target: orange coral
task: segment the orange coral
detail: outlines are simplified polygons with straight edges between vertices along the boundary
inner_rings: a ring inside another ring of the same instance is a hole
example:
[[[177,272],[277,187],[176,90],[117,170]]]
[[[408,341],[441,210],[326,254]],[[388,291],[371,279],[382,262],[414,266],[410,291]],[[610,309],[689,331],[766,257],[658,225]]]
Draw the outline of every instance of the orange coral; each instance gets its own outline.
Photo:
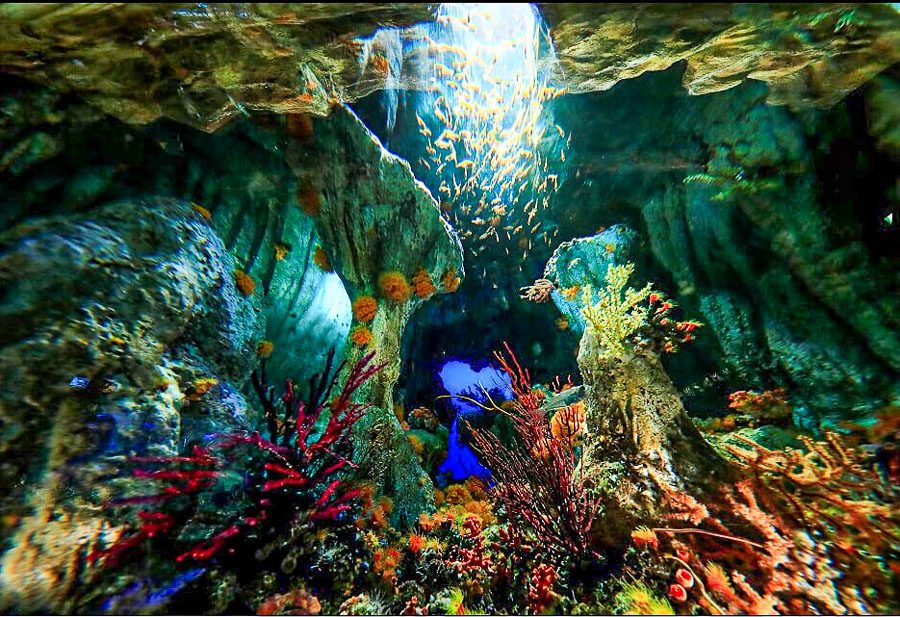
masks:
[[[433,283],[429,272],[423,268],[418,270],[412,278],[412,284],[415,295],[420,298],[424,299],[434,294],[437,290]]]
[[[417,534],[410,534],[409,541],[409,548],[412,553],[416,554],[420,552],[425,545],[425,538]]]
[[[412,290],[405,276],[400,271],[387,271],[380,274],[378,278],[378,286],[382,296],[392,301],[399,303],[406,302],[411,296]]]
[[[303,212],[310,216],[315,216],[319,213],[321,206],[321,201],[318,192],[312,186],[307,186],[299,189],[297,193],[297,199]]]
[[[473,499],[481,501],[487,500],[487,493],[485,484],[482,480],[475,476],[472,476],[465,480],[464,485],[469,492]]]
[[[564,331],[568,330],[570,325],[568,317],[564,316],[560,316],[560,317],[556,319],[556,325],[559,330]]]
[[[377,308],[377,302],[374,297],[367,295],[361,295],[356,298],[352,305],[352,311],[355,319],[363,323],[368,323],[374,318]]]
[[[333,272],[333,268],[327,255],[322,247],[317,246],[314,251],[313,257],[313,261],[323,272]]]
[[[257,608],[256,615],[294,614],[295,615],[318,615],[321,610],[321,606],[317,598],[303,589],[299,589],[283,594],[273,596],[260,604]]]
[[[290,251],[290,247],[284,244],[279,243],[275,243],[274,246],[275,256],[276,260],[280,261],[284,259]]]
[[[247,273],[241,270],[234,270],[233,274],[234,274],[235,283],[239,291],[246,297],[250,296],[254,293],[256,286],[254,279]]]
[[[563,297],[568,301],[572,301],[576,300],[581,289],[581,285],[573,285],[573,286],[561,289],[560,291]]]
[[[274,350],[274,345],[271,341],[263,340],[258,343],[257,348],[257,355],[262,358],[268,358]]]
[[[645,526],[642,526],[635,529],[631,532],[631,538],[637,548],[642,548],[649,547],[655,550],[658,548],[659,540],[655,532]]]
[[[352,342],[356,345],[361,347],[370,345],[373,341],[373,336],[371,330],[365,326],[360,325],[352,329],[350,337]]]
[[[461,278],[459,277],[456,268],[450,268],[442,274],[441,282],[442,288],[447,292],[453,293],[457,290],[461,282]]]
[[[374,562],[374,569],[376,573],[380,574],[385,581],[390,582],[396,575],[396,567],[400,564],[401,555],[398,549],[391,547],[380,549],[375,552],[373,560]]]
[[[446,503],[453,505],[461,505],[473,500],[472,496],[464,484],[454,484],[447,487],[444,492]]]

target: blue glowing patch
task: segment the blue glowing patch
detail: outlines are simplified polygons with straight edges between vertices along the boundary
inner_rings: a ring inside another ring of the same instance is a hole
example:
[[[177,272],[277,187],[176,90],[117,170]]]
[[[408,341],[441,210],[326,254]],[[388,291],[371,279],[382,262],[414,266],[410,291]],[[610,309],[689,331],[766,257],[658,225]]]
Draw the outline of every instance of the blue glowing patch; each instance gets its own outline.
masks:
[[[495,402],[512,399],[513,394],[509,377],[503,370],[487,365],[477,371],[469,363],[458,360],[450,360],[444,364],[438,372],[438,376],[444,388],[451,397],[451,406],[457,413],[450,427],[447,456],[439,469],[439,474],[455,481],[461,481],[473,476],[486,480],[491,476],[489,470],[481,464],[474,452],[461,438],[459,432],[459,420],[481,415],[485,412],[476,403],[455,397],[463,396],[482,403],[487,403],[486,391]]]

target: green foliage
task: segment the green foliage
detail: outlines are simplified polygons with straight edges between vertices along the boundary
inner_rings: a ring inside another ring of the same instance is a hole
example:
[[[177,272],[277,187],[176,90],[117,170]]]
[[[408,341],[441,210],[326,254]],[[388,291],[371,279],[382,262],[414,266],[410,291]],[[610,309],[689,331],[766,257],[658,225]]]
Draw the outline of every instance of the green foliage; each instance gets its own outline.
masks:
[[[585,306],[582,311],[589,328],[592,328],[602,345],[604,355],[621,356],[626,353],[625,342],[647,322],[648,308],[639,306],[651,293],[650,283],[639,290],[625,286],[634,271],[634,264],[629,263],[621,266],[610,264],[607,270],[605,288],[599,291],[597,303],[593,301],[591,286],[584,286],[583,299]]]
[[[624,585],[622,589],[616,596],[615,600],[618,611],[624,614],[649,615],[674,615],[675,612],[669,601],[657,595],[641,581]]]

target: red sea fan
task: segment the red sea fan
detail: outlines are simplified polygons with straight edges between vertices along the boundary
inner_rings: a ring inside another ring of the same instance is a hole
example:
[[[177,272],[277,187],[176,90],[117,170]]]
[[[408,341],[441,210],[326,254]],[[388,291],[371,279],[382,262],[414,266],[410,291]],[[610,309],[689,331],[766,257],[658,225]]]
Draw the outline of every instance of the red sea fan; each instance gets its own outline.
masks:
[[[490,495],[501,505],[511,523],[532,530],[538,541],[558,559],[569,556],[580,559],[597,557],[591,547],[590,532],[600,508],[599,498],[590,495],[578,466],[575,451],[569,440],[560,440],[553,437],[547,415],[540,406],[542,398],[532,387],[529,370],[522,368],[509,346],[504,344],[508,358],[499,352],[494,355],[510,377],[515,398],[512,411],[506,413],[513,423],[518,440],[516,445],[508,447],[488,430],[472,430],[474,448],[491,471],[495,483]]]
[[[132,476],[161,484],[154,493],[124,498],[109,503],[115,507],[154,503],[159,511],[140,511],[135,532],[90,555],[89,561],[113,565],[123,553],[163,536],[167,538],[166,548],[178,563],[207,561],[223,553],[223,549],[239,560],[243,540],[249,535],[265,542],[286,533],[299,521],[322,522],[333,521],[350,508],[359,491],[345,490],[342,470],[353,466],[351,432],[354,425],[365,413],[369,406],[352,401],[353,393],[384,366],[372,364],[374,354],[365,355],[350,370],[340,392],[332,398],[332,392],[343,364],[333,371],[334,350],[329,355],[325,371],[310,380],[308,397],[305,401],[300,399],[293,382],[287,381],[284,394],[277,399],[266,382],[265,367],[253,376],[253,383],[262,403],[269,434],[268,440],[257,432],[220,435],[205,448],[195,447],[192,456],[132,458],[131,462],[139,465]],[[195,520],[201,498],[223,492],[218,480],[235,472],[244,477],[242,503],[252,505],[240,507],[236,512],[217,512],[213,531],[204,542],[184,544],[178,533]]]

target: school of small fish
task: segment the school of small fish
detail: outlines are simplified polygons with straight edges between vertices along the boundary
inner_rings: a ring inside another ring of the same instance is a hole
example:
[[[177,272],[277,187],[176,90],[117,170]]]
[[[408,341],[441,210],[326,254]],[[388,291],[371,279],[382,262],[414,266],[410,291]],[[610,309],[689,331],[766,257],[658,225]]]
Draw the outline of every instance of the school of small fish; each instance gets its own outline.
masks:
[[[547,34],[536,24],[510,28],[507,16],[503,19],[505,32],[497,33],[497,14],[460,4],[443,4],[433,25],[406,36],[407,40],[419,35],[419,66],[432,71],[430,90],[420,98],[416,119],[424,144],[424,154],[417,162],[417,174],[435,191],[444,215],[450,220],[473,255],[481,254],[487,242],[501,243],[507,252],[520,250],[524,261],[535,240],[553,244],[559,229],[535,219],[539,211],[548,207],[551,195],[559,189],[561,172],[571,135],[553,121],[546,103],[566,93],[566,89],[550,86],[552,62],[541,37]]]

